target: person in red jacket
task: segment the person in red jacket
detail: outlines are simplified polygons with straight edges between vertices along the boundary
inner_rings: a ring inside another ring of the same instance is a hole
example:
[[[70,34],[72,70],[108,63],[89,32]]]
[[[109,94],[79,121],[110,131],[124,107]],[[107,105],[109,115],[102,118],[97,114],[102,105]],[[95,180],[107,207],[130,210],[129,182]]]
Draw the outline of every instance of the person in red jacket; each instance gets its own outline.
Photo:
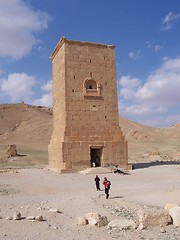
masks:
[[[109,197],[109,192],[111,184],[111,183],[105,176],[104,179],[103,184],[105,188],[106,199],[110,198]]]

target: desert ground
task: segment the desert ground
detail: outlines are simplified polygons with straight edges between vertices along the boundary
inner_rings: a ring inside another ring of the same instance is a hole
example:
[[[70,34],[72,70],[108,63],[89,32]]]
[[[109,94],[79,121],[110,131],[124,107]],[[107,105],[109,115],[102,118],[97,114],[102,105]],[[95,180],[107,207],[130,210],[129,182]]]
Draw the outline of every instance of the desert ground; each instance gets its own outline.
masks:
[[[172,225],[162,226],[158,225],[148,227],[143,230],[131,229],[127,230],[116,228],[110,228],[107,226],[100,227],[88,225],[78,225],[77,219],[84,216],[88,213],[98,213],[103,216],[106,216],[109,222],[113,220],[130,220],[137,221],[137,212],[141,209],[155,211],[157,210],[162,211],[167,203],[171,203],[180,204],[180,155],[179,151],[180,143],[180,125],[178,124],[166,129],[159,129],[147,127],[122,118],[120,118],[120,125],[129,143],[129,161],[133,164],[134,168],[125,174],[114,173],[111,168],[92,168],[80,172],[68,174],[62,174],[48,170],[48,158],[47,149],[52,129],[52,110],[41,107],[37,107],[24,104],[0,105],[0,239],[6,239],[29,240],[40,239],[44,240],[55,239],[69,240],[100,239],[108,240],[112,239],[137,240],[143,239],[152,240],[156,239],[161,240],[173,240],[180,239],[180,228]],[[8,144],[16,144],[19,156],[7,159],[5,152]],[[105,175],[111,182],[110,198],[106,200],[102,183]],[[96,173],[101,179],[101,191],[96,191],[94,180]],[[10,220],[16,211],[21,213],[21,220]],[[38,216],[42,216],[44,221],[39,221],[32,219]]]
[[[77,225],[77,219],[84,216],[88,213],[92,213],[96,212],[108,218],[108,221],[119,219],[132,219],[136,221],[138,209],[152,209],[150,210],[164,209],[166,203],[180,203],[180,179],[179,175],[180,169],[180,164],[145,165],[139,165],[127,175],[120,174],[107,172],[103,169],[96,169],[96,173],[91,171],[87,174],[82,173],[61,174],[49,171],[47,168],[18,169],[0,173],[0,218],[0,239],[19,239],[26,240],[40,239],[47,240],[52,239],[77,240],[92,239],[133,239],[137,240],[142,239],[152,240],[157,239],[163,240],[168,239],[175,240],[180,238],[180,228],[171,225],[163,226],[163,232],[161,226],[152,226],[140,231],[135,229],[131,230],[108,229],[108,226],[101,227],[86,225],[85,226]],[[109,199],[106,199],[102,185],[102,181],[105,175],[112,183]],[[97,191],[95,187],[94,178],[97,172],[100,172],[101,184],[102,191]],[[21,213],[22,220],[7,220],[17,211]],[[35,217],[40,215],[43,216],[44,221],[37,221],[26,219],[31,216]],[[59,212],[51,212],[50,209],[59,209]]]

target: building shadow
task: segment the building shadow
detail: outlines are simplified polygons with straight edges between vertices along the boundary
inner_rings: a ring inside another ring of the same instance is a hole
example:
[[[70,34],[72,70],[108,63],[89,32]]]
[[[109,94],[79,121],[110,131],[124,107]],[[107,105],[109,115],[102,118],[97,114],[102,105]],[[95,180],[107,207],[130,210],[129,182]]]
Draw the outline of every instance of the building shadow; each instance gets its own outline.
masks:
[[[180,161],[153,161],[155,162],[140,163],[133,163],[132,166],[133,164],[133,169],[150,168],[148,167],[161,166],[176,165],[180,165]]]
[[[26,154],[17,154],[18,157],[22,157],[27,156]]]

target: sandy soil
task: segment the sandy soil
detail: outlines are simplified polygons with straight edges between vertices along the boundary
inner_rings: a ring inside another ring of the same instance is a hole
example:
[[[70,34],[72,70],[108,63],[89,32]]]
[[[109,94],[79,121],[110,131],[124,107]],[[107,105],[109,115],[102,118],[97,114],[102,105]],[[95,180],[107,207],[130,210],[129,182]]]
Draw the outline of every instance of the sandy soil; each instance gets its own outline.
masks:
[[[114,239],[132,239],[136,240],[143,239],[151,240],[157,239],[163,240],[168,239],[173,240],[180,239],[180,228],[176,228],[172,225],[164,226],[165,232],[161,233],[160,226],[155,227],[151,227],[143,231],[131,230],[122,231],[117,229],[112,231],[106,227],[99,227],[87,225],[85,226],[77,226],[77,218],[81,217],[90,212],[97,212],[108,217],[109,221],[115,219],[123,218],[134,219],[137,211],[141,208],[157,208],[163,209],[166,203],[176,203],[180,204],[180,164],[176,164],[155,166],[148,165],[140,166],[139,164],[135,170],[130,171],[130,175],[124,175],[116,173],[99,174],[102,181],[105,175],[112,183],[109,199],[105,199],[104,191],[96,191],[94,181],[95,173],[85,175],[81,173],[61,174],[43,169],[19,169],[17,173],[13,172],[0,173],[0,218],[0,239],[9,239],[28,240],[41,239],[46,240],[55,239],[70,240],[101,239],[105,240]],[[21,212],[23,219],[18,221],[5,219],[8,217],[12,217],[15,211]],[[45,221],[39,222],[25,219],[30,216],[37,216],[42,215]],[[63,213],[49,212],[49,208],[57,208]]]

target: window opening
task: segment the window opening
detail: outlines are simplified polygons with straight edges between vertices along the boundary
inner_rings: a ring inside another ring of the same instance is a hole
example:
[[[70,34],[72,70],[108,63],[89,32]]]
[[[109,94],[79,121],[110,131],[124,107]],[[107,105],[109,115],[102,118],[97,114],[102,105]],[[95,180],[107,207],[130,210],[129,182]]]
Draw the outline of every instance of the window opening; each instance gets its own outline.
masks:
[[[84,96],[88,97],[89,95],[89,97],[93,96],[94,97],[98,96],[99,97],[101,95],[100,90],[100,86],[95,80],[90,77],[90,78],[85,80],[84,83],[83,87],[84,95]]]

